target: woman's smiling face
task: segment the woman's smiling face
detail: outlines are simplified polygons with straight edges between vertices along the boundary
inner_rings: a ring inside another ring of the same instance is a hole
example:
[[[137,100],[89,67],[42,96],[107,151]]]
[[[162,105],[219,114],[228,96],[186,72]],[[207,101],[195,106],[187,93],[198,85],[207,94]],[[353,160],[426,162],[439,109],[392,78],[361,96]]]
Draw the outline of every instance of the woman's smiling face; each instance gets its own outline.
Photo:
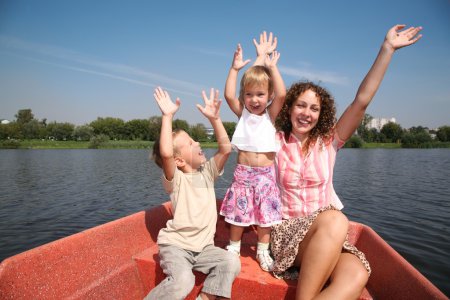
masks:
[[[308,136],[309,132],[317,125],[319,119],[321,107],[319,98],[313,90],[307,90],[299,95],[292,105],[290,109],[290,119],[292,126],[292,133],[303,142]]]

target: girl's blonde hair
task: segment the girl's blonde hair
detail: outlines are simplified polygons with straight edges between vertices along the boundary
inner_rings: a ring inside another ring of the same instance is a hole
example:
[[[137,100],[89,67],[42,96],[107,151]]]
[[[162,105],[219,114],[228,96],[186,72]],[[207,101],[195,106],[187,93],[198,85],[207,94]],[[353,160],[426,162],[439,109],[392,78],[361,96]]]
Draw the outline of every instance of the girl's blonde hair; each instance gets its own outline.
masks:
[[[272,79],[270,71],[267,67],[263,66],[252,66],[245,72],[241,80],[240,85],[239,100],[243,105],[244,99],[245,88],[249,86],[257,86],[262,85],[267,83],[268,87],[268,93],[270,98],[273,93],[273,89],[274,91]]]

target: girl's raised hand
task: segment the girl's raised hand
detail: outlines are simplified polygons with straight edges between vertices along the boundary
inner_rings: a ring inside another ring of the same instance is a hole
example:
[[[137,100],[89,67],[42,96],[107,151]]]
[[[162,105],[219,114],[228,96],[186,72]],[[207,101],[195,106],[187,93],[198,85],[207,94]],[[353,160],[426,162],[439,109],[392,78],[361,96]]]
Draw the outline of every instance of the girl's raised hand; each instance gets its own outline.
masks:
[[[254,40],[253,38],[253,42],[255,46],[257,54],[258,57],[263,56],[269,55],[276,49],[277,45],[277,38],[273,36],[272,32],[269,33],[269,37],[267,37],[267,33],[264,31],[260,34],[260,38],[259,45],[255,38]]]
[[[418,33],[422,30],[422,27],[411,27],[405,30],[401,31],[406,25],[396,25],[389,30],[385,38],[385,42],[395,50],[399,49],[403,47],[408,46],[417,42],[422,36],[422,35]]]
[[[171,99],[167,91],[163,90],[161,87],[157,87],[153,95],[163,115],[169,116],[173,116],[179,108],[181,102],[179,98],[176,99],[175,103],[171,101]]]
[[[243,50],[240,44],[238,44],[237,47],[236,51],[235,51],[233,59],[232,68],[238,71],[241,69],[250,62],[250,59],[243,61]]]
[[[209,119],[216,119],[220,117],[220,108],[222,101],[219,97],[219,92],[218,90],[214,90],[214,88],[211,88],[210,95],[209,99],[206,95],[205,91],[202,91],[202,95],[204,102],[204,107],[199,104],[196,105],[197,107],[204,116]]]
[[[276,66],[277,63],[280,56],[280,53],[276,51],[275,51],[271,54],[273,55],[266,55],[264,63],[267,68],[270,68]]]

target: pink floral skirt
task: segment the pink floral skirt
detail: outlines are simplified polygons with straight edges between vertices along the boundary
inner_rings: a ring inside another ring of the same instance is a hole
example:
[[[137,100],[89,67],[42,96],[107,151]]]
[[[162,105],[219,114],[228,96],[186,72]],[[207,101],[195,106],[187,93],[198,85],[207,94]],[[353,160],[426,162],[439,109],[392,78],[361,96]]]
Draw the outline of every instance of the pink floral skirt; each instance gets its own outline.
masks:
[[[251,167],[238,164],[235,170],[232,184],[225,194],[221,207],[220,214],[225,217],[225,221],[231,224],[241,226],[257,225],[263,227],[269,227],[273,225],[281,223],[281,205],[279,193],[275,177],[275,169],[274,165],[266,167]]]

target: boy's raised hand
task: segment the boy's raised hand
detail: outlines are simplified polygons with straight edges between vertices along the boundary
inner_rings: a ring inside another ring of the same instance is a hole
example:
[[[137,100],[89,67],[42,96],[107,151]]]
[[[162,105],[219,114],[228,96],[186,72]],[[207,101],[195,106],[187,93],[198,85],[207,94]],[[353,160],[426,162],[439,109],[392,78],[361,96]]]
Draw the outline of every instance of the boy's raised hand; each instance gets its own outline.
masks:
[[[273,36],[272,32],[269,33],[269,37],[267,37],[267,35],[266,31],[262,31],[264,32],[260,34],[260,38],[259,45],[255,38],[254,40],[253,38],[253,42],[255,46],[258,58],[259,57],[264,57],[267,55],[269,55],[276,49],[277,45],[277,38]]]
[[[401,31],[406,25],[396,25],[389,30],[385,38],[385,42],[395,50],[399,49],[403,47],[408,46],[418,41],[422,36],[421,34],[417,34],[422,30],[422,27],[411,27],[405,30]]]
[[[240,44],[239,43],[233,57],[232,68],[238,71],[241,69],[250,62],[250,59],[243,61],[243,52],[242,48]]]
[[[179,108],[181,102],[179,98],[176,99],[175,103],[172,102],[170,97],[167,91],[163,90],[161,87],[157,87],[153,95],[162,113],[162,115],[173,116]]]
[[[279,58],[280,57],[280,53],[276,51],[275,51],[270,55],[266,55],[264,63],[267,68],[270,68],[276,66]]]
[[[204,116],[209,119],[218,119],[220,116],[219,111],[220,113],[220,108],[222,101],[219,97],[219,91],[212,88],[211,87],[210,95],[209,99],[206,95],[205,91],[202,91],[202,96],[205,104],[204,107],[199,104],[196,105],[197,107]]]

